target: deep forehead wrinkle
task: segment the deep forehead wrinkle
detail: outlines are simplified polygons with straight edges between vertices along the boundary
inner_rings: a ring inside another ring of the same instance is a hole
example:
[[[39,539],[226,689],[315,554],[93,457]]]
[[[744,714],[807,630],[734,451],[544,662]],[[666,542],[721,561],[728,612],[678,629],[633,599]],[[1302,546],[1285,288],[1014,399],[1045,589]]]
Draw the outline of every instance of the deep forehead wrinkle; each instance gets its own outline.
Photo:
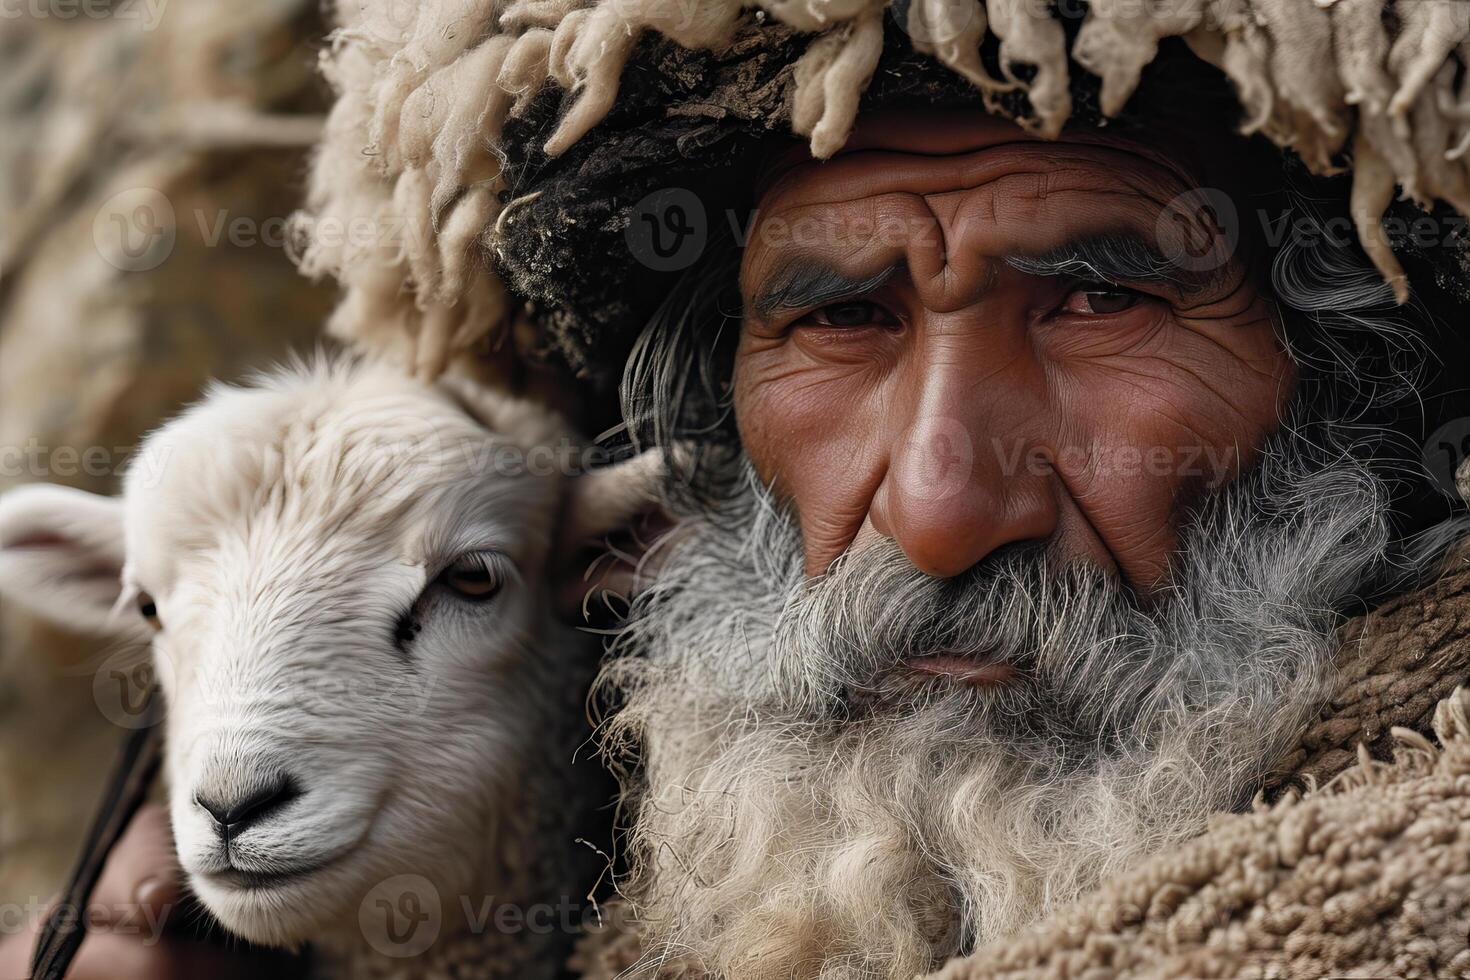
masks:
[[[1122,147],[1096,144],[1058,144],[1016,140],[961,153],[926,154],[890,149],[856,151],[825,162],[805,161],[784,171],[761,197],[763,210],[837,204],[900,190],[923,195],[975,188],[1008,176],[1036,175],[1040,192],[1053,183],[1052,173],[1101,174],[1136,188],[1151,176],[1176,193],[1198,185],[1178,164]],[[815,168],[821,180],[802,179]]]
[[[1057,222],[1068,229],[1065,238],[1124,236],[1150,242],[1160,219],[1175,198],[1173,189],[1154,186],[1148,181],[1113,180],[1107,186],[1097,186],[1092,175],[1069,169],[1059,173],[1037,172],[1007,175],[974,187],[950,186],[927,194],[896,187],[875,195],[828,204],[807,201],[774,208],[761,215],[753,237],[755,244],[770,240],[770,252],[777,256],[794,253],[830,258],[843,246],[865,250],[884,243],[906,251],[916,244],[929,244],[948,255],[951,245],[975,235],[1013,239],[996,253],[1038,254],[1066,240],[1046,241],[1039,229]],[[801,228],[809,226],[828,229],[826,241],[804,241],[791,232],[778,239],[765,233],[771,227]],[[1024,201],[1038,209],[1034,215],[1016,214],[1016,208]],[[845,229],[850,233],[841,242],[831,236],[831,229]]]

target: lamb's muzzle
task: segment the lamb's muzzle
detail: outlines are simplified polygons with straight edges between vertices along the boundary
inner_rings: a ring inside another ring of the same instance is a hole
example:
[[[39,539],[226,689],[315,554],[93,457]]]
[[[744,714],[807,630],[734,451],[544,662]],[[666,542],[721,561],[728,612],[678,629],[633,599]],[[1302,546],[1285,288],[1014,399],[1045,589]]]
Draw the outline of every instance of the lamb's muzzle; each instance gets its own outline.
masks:
[[[299,797],[302,793],[291,776],[267,770],[267,774],[251,789],[221,797],[208,795],[203,789],[194,793],[193,802],[213,818],[222,846],[228,851],[232,834],[235,838],[256,822],[280,810],[283,806]]]

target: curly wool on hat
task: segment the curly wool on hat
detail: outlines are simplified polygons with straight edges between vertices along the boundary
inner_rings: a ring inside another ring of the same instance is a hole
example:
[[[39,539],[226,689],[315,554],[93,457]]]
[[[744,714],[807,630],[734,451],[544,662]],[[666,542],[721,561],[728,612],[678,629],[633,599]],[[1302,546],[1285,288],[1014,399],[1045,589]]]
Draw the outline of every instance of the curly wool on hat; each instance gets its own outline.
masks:
[[[1106,120],[1135,109],[1135,91],[1168,40],[1228,79],[1241,110],[1219,124],[1261,134],[1321,175],[1352,167],[1348,206],[1364,249],[1402,301],[1408,289],[1404,268],[1379,223],[1398,189],[1427,209],[1437,202],[1470,214],[1470,4],[1446,0],[1092,0],[1087,6],[1003,0],[459,0],[423,7],[383,0],[337,4],[339,25],[322,65],[338,96],[311,177],[307,206],[295,223],[302,268],[341,280],[346,293],[329,326],[335,334],[409,362],[427,376],[509,324],[530,316],[577,369],[608,367],[661,287],[618,242],[632,206],[650,191],[671,185],[720,192],[720,170],[739,160],[753,137],[795,130],[819,159],[840,149],[861,108],[922,94],[966,101],[1052,138],[1069,122]],[[1464,276],[1442,256],[1438,285]]]

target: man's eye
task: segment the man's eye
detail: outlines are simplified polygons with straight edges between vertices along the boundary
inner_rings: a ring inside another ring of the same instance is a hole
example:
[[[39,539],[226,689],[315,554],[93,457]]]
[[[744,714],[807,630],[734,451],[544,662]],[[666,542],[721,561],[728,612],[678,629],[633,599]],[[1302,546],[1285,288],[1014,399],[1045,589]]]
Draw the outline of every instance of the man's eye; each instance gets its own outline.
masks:
[[[1135,306],[1144,297],[1132,290],[1099,283],[1085,285],[1070,292],[1061,307],[1063,312],[1081,315],[1094,316],[1120,313]]]
[[[830,327],[897,326],[899,322],[897,317],[883,306],[871,301],[856,300],[830,304],[820,308],[807,315],[803,320],[807,324]]]

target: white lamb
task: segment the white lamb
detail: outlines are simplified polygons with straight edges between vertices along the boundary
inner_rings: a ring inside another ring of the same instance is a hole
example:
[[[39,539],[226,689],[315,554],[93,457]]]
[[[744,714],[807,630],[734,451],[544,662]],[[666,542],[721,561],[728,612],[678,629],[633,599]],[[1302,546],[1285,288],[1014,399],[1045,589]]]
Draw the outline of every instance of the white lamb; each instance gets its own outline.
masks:
[[[288,948],[311,942],[330,971],[356,977],[538,977],[551,974],[547,944],[566,943],[565,902],[580,900],[572,869],[588,801],[568,771],[586,727],[583,700],[597,654],[595,642],[555,619],[545,584],[555,541],[611,529],[650,493],[658,471],[645,456],[573,480],[559,474],[550,451],[567,433],[549,412],[450,380],[428,386],[387,368],[341,359],[279,370],[247,388],[214,386],[201,402],[147,437],[117,499],[49,486],[22,487],[0,498],[0,590],[67,624],[149,637],[167,708],[166,771],[177,852],[192,888],[228,930],[254,941]]]

